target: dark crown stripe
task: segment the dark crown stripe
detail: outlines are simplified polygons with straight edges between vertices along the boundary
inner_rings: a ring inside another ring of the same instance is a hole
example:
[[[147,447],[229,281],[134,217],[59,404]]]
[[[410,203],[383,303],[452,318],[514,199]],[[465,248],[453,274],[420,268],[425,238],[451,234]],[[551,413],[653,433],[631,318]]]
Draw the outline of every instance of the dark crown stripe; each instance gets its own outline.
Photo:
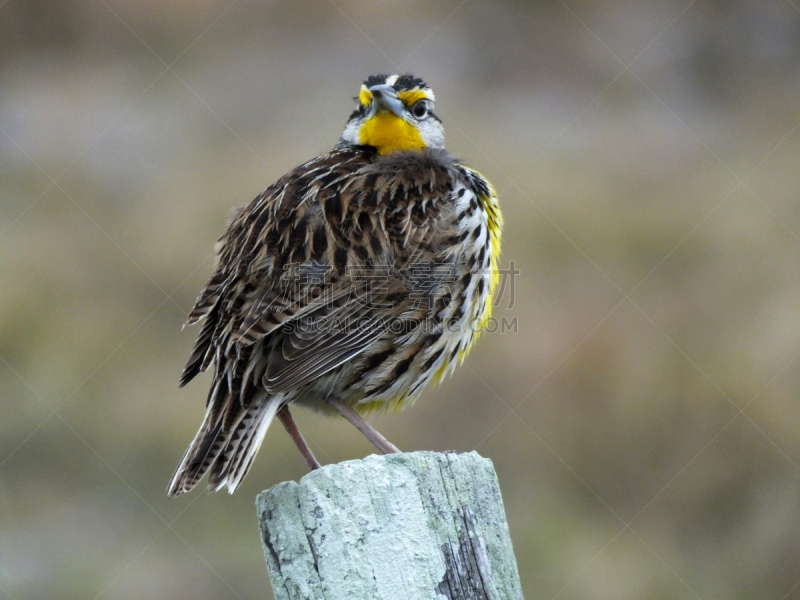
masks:
[[[428,87],[424,80],[409,74],[401,74],[396,80],[393,87],[397,90],[409,90],[417,88],[428,88]],[[391,75],[383,74],[369,76],[364,82],[364,85],[368,88],[377,85],[385,84],[387,79]]]

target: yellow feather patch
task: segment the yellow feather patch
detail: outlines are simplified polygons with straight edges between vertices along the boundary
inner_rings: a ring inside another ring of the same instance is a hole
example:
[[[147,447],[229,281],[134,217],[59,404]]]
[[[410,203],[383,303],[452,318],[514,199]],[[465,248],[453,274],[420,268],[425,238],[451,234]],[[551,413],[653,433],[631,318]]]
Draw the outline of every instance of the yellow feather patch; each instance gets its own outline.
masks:
[[[416,102],[421,99],[428,99],[428,95],[424,92],[418,89],[414,89],[416,90],[400,91],[398,92],[398,96],[405,106],[412,106]]]
[[[491,267],[492,271],[485,311],[481,318],[478,328],[478,334],[485,328],[491,316],[494,293],[499,282],[499,258],[501,246],[501,232],[503,221],[498,202],[496,192],[491,184],[483,177],[490,191],[489,195],[480,197],[480,202],[487,214],[488,218],[488,226],[490,238],[492,246],[491,257]],[[472,171],[479,175],[479,173]]]
[[[388,402],[383,399],[374,400],[364,403],[360,403],[352,406],[359,414],[364,415],[388,412],[390,410],[399,411],[404,408],[405,401],[408,397],[408,393],[402,393],[391,398]]]
[[[376,147],[379,154],[384,155],[398,150],[421,149],[425,146],[416,127],[391,113],[379,112],[363,124],[360,130],[360,143],[362,144]]]
[[[359,95],[359,101],[363,106],[367,106],[371,103],[373,99],[373,95],[365,85],[362,85]]]

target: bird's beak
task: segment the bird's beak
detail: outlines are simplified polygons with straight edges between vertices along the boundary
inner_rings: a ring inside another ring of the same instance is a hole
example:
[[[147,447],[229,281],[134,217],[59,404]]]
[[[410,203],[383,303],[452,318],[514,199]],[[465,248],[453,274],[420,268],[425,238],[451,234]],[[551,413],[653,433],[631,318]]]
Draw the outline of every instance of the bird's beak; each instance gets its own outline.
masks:
[[[397,117],[402,118],[404,107],[402,102],[398,97],[394,89],[389,85],[377,85],[369,88],[373,98],[373,101],[369,117],[374,116],[377,112],[385,111],[394,113]]]

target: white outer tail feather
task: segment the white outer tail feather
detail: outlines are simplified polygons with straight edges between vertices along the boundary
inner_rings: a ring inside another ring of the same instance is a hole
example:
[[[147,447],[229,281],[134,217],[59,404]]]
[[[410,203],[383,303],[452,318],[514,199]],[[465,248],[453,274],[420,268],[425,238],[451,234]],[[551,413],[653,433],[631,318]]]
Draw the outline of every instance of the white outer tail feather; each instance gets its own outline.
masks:
[[[229,493],[233,493],[247,473],[271,423],[283,401],[283,394],[278,394],[267,398],[265,403],[263,397],[255,398],[250,409],[257,411],[252,417],[252,422],[230,448],[231,436],[242,419],[246,417],[247,411],[226,431],[221,430],[214,441],[208,444],[205,454],[199,459],[203,463],[222,437],[222,447],[215,451],[216,455],[197,476],[194,482],[189,483],[185,481],[189,464],[198,462],[198,445],[206,441],[207,434],[215,428],[221,420],[226,418],[226,414],[219,414],[212,425],[210,421],[214,402],[209,402],[202,424],[192,442],[189,446],[168,487],[168,495],[173,496],[190,491],[208,471],[212,471],[211,478],[218,477],[214,483],[209,485],[209,490],[216,491],[227,485]],[[222,467],[217,466],[218,461],[226,460]]]
[[[226,486],[229,494],[234,493],[249,470],[270,425],[282,403],[283,394],[269,397],[240,439],[228,464],[224,469],[225,474],[216,485],[209,486],[212,491],[217,491]],[[225,456],[227,445],[220,453]],[[247,444],[243,449],[241,443]],[[255,429],[252,435],[247,434]]]

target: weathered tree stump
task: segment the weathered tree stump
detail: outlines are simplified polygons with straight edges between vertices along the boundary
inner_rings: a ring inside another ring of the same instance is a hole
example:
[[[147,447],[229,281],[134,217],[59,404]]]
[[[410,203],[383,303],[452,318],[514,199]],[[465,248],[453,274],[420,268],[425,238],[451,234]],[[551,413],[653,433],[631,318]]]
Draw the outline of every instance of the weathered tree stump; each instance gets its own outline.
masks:
[[[497,479],[491,461],[473,452],[465,454],[419,452],[376,456],[323,467],[304,476],[299,483],[284,482],[260,494],[256,501],[265,556],[275,596],[277,600],[517,600],[523,597]]]

